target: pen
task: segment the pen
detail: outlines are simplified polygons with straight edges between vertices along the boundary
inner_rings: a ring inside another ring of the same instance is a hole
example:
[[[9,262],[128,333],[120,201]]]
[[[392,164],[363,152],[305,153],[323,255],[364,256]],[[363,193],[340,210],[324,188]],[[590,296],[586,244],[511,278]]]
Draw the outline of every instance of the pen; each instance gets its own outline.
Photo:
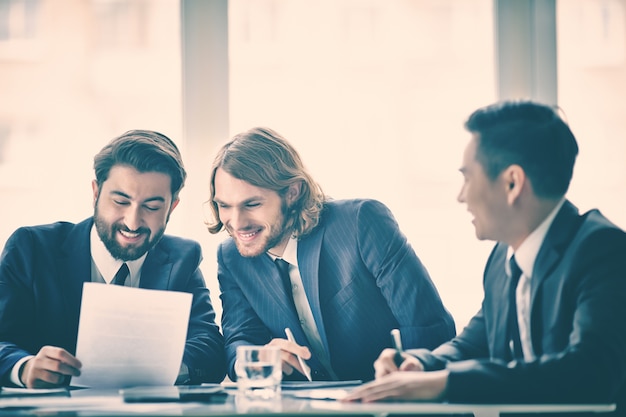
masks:
[[[309,367],[299,355],[296,355],[296,357],[304,373],[304,374],[309,381],[312,381],[311,373]],[[295,339],[293,335],[293,334],[289,328],[285,328],[285,332],[289,341],[296,343]]]
[[[401,367],[400,366],[404,360],[402,356],[403,351],[400,333],[399,329],[391,329],[392,342],[396,352],[394,356],[394,361],[397,367]]]

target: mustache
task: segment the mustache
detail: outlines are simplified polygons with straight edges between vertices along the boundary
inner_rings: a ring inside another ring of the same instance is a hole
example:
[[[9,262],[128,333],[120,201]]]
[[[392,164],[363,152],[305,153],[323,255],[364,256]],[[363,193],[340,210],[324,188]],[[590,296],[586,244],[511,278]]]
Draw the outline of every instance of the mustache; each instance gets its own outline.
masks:
[[[115,230],[127,232],[132,233],[146,234],[150,234],[150,229],[146,227],[141,227],[135,230],[132,230],[125,225],[121,224],[116,224],[112,226]]]

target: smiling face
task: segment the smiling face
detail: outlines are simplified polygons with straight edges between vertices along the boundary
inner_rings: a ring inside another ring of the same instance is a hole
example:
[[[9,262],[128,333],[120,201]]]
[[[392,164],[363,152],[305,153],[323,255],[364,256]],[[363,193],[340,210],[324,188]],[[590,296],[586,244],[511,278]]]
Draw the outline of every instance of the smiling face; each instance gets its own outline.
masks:
[[[138,259],[157,244],[164,232],[171,213],[178,203],[178,200],[172,201],[171,187],[171,178],[166,174],[155,172],[141,173],[132,167],[120,165],[116,165],[111,168],[108,178],[98,187],[96,180],[92,183],[94,202],[94,220],[99,237],[114,258],[125,261]]]
[[[460,170],[464,177],[464,182],[458,197],[458,201],[467,205],[467,209],[474,217],[472,221],[474,225],[477,238],[481,240],[505,240],[507,235],[510,231],[512,219],[507,190],[509,186],[504,179],[504,174],[491,181],[487,176],[482,165],[476,159],[477,146],[479,138],[474,135],[465,149],[462,166]]]
[[[229,174],[221,168],[217,168],[215,175],[214,182],[215,193],[214,200],[217,205],[220,219],[228,233],[232,236],[241,255],[247,257],[255,257],[269,251],[276,255],[281,255],[291,234],[290,230],[285,230],[285,214],[288,202],[275,191],[254,186]],[[285,199],[290,199],[289,194]]]

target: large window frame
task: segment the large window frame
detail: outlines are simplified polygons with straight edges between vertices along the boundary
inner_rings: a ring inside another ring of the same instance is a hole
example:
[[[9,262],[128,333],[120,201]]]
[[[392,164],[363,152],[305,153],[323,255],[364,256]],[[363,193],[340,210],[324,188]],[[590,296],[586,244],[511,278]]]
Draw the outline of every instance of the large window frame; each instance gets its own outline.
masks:
[[[199,207],[208,197],[208,181],[211,159],[217,148],[231,135],[229,119],[229,65],[228,60],[229,0],[181,0],[183,121],[183,135],[186,151],[185,161],[190,175],[185,190],[185,210],[189,210],[187,219],[197,218]],[[494,0],[495,66],[497,99],[524,97],[556,105],[557,93],[556,66],[556,0]],[[216,278],[216,247],[218,240],[195,223],[184,225],[185,234],[202,243],[205,260],[202,267],[209,288],[213,294],[218,293]],[[465,316],[460,319],[455,318],[459,327],[465,325]],[[214,296],[218,316],[221,311],[218,298]],[[472,298],[470,305],[477,305],[481,302]]]
[[[189,147],[212,148],[217,143],[207,143],[207,139],[220,141],[229,134],[228,92],[228,0],[181,0],[181,7],[183,87],[183,118],[184,138]],[[557,105],[556,0],[494,0],[494,20],[496,41],[497,85],[499,99],[523,97]]]

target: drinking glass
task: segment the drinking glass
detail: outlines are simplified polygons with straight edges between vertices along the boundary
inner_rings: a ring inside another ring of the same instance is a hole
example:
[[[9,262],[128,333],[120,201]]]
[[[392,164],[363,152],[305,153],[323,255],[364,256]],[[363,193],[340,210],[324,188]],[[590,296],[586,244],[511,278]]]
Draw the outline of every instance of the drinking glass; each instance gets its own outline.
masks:
[[[239,346],[237,350],[235,368],[237,379],[238,390],[246,397],[252,399],[273,399],[280,395],[280,391],[282,376],[281,349],[274,346]]]

